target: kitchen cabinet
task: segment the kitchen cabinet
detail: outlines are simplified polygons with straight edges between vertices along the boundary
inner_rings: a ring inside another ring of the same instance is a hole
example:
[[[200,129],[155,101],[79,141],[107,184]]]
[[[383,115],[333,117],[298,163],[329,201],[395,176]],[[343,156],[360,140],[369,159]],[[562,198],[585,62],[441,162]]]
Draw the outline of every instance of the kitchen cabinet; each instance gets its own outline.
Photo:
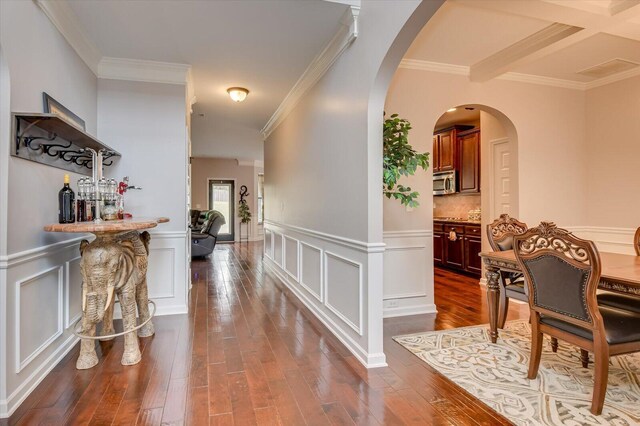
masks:
[[[456,170],[458,162],[458,154],[457,139],[459,133],[473,128],[473,126],[465,125],[457,125],[439,130],[434,133],[432,155],[431,161],[434,173],[438,172],[451,171]]]
[[[469,131],[459,133],[457,140],[457,145],[459,154],[458,171],[458,177],[459,183],[458,188],[460,193],[476,193],[480,192],[480,129],[474,129]]]
[[[481,229],[479,224],[471,223],[462,221],[450,222],[435,221],[433,242],[434,246],[434,263],[435,265],[477,276],[481,276],[482,266],[479,254],[481,251]]]

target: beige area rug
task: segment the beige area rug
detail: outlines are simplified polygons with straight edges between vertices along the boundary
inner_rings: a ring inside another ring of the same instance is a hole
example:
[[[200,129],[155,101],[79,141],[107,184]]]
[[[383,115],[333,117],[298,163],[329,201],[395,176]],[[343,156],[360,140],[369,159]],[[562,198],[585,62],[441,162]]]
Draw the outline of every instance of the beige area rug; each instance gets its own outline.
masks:
[[[530,327],[527,321],[512,321],[507,323],[505,330],[501,330],[497,345],[490,343],[488,326],[477,326],[394,337],[396,341],[446,377],[476,397],[509,420],[518,425],[640,425],[640,353],[615,357],[611,359],[607,392],[603,413],[597,417],[589,412],[593,387],[593,363],[586,370],[581,366],[579,349],[560,340],[557,354],[552,352],[546,335],[539,373],[536,380],[526,379],[530,354]]]

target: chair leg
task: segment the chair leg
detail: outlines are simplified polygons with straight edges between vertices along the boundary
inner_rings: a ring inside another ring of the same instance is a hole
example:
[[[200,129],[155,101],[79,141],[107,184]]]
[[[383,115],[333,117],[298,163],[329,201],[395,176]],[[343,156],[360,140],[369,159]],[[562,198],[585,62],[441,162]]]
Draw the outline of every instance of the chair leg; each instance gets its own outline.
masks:
[[[557,338],[553,337],[551,337],[551,346],[552,352],[556,353],[558,348],[558,342]]]
[[[501,289],[500,295],[500,299],[498,317],[498,328],[503,329],[505,324],[508,312],[509,303],[509,299],[506,295],[504,289]]]
[[[606,393],[609,369],[609,349],[607,343],[600,343],[599,345],[594,337],[594,342],[595,346],[594,351],[594,362],[595,366],[594,377],[594,388],[592,400],[591,412],[595,415],[600,415],[602,411]]]
[[[543,336],[539,329],[539,314],[535,312],[531,312],[531,330],[532,334],[531,341],[531,354],[529,367],[528,374],[528,379],[535,379],[537,375],[541,358],[542,349],[543,341]]]
[[[580,357],[583,368],[587,368],[588,367],[589,359],[589,353],[587,350],[583,349],[581,349],[581,355]]]

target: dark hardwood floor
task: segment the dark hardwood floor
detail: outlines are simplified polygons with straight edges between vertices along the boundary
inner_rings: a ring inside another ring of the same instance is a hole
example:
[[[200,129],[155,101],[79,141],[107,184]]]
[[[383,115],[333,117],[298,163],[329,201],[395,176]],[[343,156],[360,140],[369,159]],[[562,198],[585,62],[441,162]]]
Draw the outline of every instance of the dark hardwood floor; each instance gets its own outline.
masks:
[[[386,319],[384,323],[385,349],[389,366],[368,371],[304,308],[277,285],[274,278],[265,272],[262,262],[262,246],[258,243],[219,245],[212,259],[192,262],[193,288],[190,295],[190,314],[155,318],[156,335],[142,340],[143,360],[137,366],[121,367],[122,338],[100,344],[100,364],[93,369],[82,371],[74,369],[79,348],[74,349],[43,381],[11,418],[0,423],[27,425],[42,424],[118,424],[261,425],[390,424],[485,425],[508,424],[506,420],[450,382],[392,340],[395,335],[481,324],[488,321],[484,290],[472,279],[441,270],[436,271],[436,302],[439,314]],[[528,307],[513,303],[508,317],[513,319],[528,316]]]

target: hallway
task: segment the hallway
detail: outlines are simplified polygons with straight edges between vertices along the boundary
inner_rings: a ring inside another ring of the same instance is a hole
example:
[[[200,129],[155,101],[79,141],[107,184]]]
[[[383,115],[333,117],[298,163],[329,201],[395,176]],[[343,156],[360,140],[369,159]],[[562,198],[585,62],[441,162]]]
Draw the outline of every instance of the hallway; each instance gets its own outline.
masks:
[[[49,374],[9,420],[7,424],[141,424],[237,425],[410,424],[509,424],[505,420],[438,374],[390,339],[395,335],[487,323],[485,293],[473,280],[436,269],[435,293],[439,314],[385,319],[385,350],[389,367],[368,371],[296,301],[292,300],[263,269],[261,243],[218,245],[212,259],[192,261],[193,286],[190,296],[190,315],[156,317],[156,336],[142,340],[143,362],[129,368],[120,365],[123,338],[100,343],[100,364],[93,369],[82,371],[75,370],[77,347]],[[525,305],[512,304],[510,319],[527,316]]]

